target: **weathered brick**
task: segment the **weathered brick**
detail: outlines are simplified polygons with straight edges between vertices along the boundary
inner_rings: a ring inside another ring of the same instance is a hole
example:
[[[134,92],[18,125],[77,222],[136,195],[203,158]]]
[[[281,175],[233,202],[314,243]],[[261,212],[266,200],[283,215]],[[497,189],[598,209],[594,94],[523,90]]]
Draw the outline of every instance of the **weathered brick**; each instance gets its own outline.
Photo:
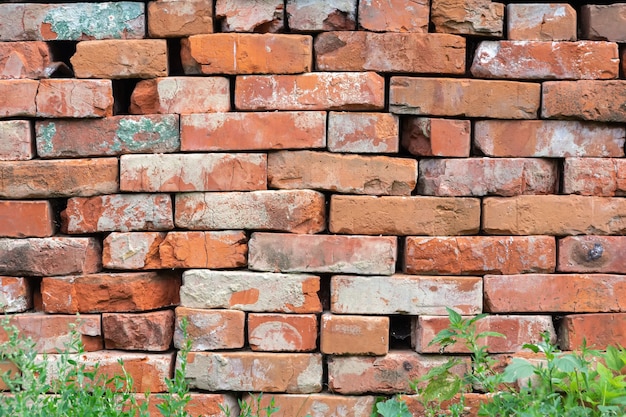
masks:
[[[281,32],[284,28],[284,2],[281,0],[216,0],[215,5],[215,10],[216,18],[220,19],[222,32],[255,32],[264,33],[268,32],[272,33]]]
[[[380,110],[384,108],[385,82],[381,76],[373,72],[345,72],[339,73],[317,72],[298,75],[254,75],[237,77],[235,91],[235,108],[242,110]]]
[[[315,42],[316,68],[323,71],[355,71],[406,72],[428,74],[465,74],[465,39],[459,36],[446,34],[408,33],[376,33],[361,31],[350,31],[348,32],[326,32],[317,36]]]
[[[514,353],[522,350],[525,343],[537,343],[543,340],[542,333],[547,332],[550,338],[556,342],[556,334],[551,316],[525,316],[504,315],[500,316],[487,316],[476,322],[477,332],[497,332],[505,337],[497,337],[491,336],[478,339],[480,344],[486,346],[488,353]],[[436,345],[428,346],[439,332],[447,328],[450,324],[449,318],[441,316],[421,316],[413,320],[412,343],[418,353],[439,353],[440,346]],[[445,347],[445,353],[471,353],[462,342]]]
[[[209,0],[158,0],[149,2],[147,8],[148,33],[150,37],[156,38],[171,37],[175,38],[198,34],[209,33],[213,33],[213,2]]]
[[[16,117],[21,116],[32,117],[36,116],[36,96],[39,85],[39,81],[24,79],[0,80],[0,118],[7,117]]]
[[[574,194],[602,196],[621,196],[626,195],[626,161],[615,158],[566,158],[563,173],[563,192],[567,194]]]
[[[587,41],[573,42],[484,41],[478,45],[471,68],[472,75],[484,78],[531,79],[612,79],[619,77],[619,64],[618,47],[616,43]]]
[[[47,238],[8,239],[0,239],[0,274],[19,276],[47,276],[77,274],[87,274],[96,272],[101,269],[101,246],[98,239],[92,238],[55,237]]]
[[[626,10],[626,4],[620,3],[608,4],[603,5],[597,4],[589,4],[581,6],[581,35],[583,39],[604,40],[619,42],[626,42],[626,35],[623,30],[623,27],[626,22],[626,16],[623,15]]]
[[[419,167],[419,180],[417,190],[419,195],[451,196],[481,196],[490,195],[511,196],[523,194],[551,194],[556,192],[559,176],[558,167],[555,161],[539,159],[507,158],[469,158],[465,159],[421,159]]]
[[[191,341],[191,351],[207,351],[225,349],[236,349],[244,347],[245,337],[244,331],[246,320],[246,313],[238,310],[220,310],[195,309],[183,307],[176,307],[176,327],[174,335],[174,343],[176,348],[180,349],[186,342],[185,337]],[[181,324],[182,320],[187,320],[187,334],[183,335]]]
[[[430,20],[434,24],[436,32],[495,37],[502,37],[503,33],[504,19],[504,4],[493,2],[490,0],[432,0],[431,5],[431,13]]]
[[[247,321],[248,337],[248,342],[252,351],[300,352],[315,351],[317,346],[318,325],[317,320],[317,316],[313,314],[299,314],[301,315],[269,313],[265,314],[249,313]]]
[[[452,405],[460,403],[462,397],[463,413],[466,417],[479,417],[479,410],[482,405],[492,401],[492,394],[466,392],[464,393],[455,395],[451,400],[441,402],[442,410],[449,410]],[[418,395],[410,395],[402,394],[398,397],[407,404],[407,407],[412,416],[419,416],[429,412],[424,406],[424,400]]]
[[[570,5],[565,3],[553,4],[507,4],[507,39],[512,40],[545,41],[575,41],[577,38],[577,17],[575,9]]]
[[[176,227],[195,230],[228,229],[244,229],[282,231],[297,233],[317,233],[324,230],[326,221],[325,210],[325,198],[323,194],[310,190],[269,190],[265,191],[218,193],[193,193],[177,194],[175,203]]]
[[[331,417],[370,417],[375,403],[375,396],[346,396],[327,393],[322,393],[318,394],[275,394],[271,396],[264,396],[260,399],[262,410],[269,405],[271,400],[278,409],[272,416],[279,417],[292,417],[300,415],[323,415]],[[247,393],[243,398],[248,401],[252,398]]]
[[[427,33],[428,29],[430,8],[430,2],[427,0],[370,0],[368,1],[359,1],[358,10],[358,14],[359,26],[368,31],[381,32],[408,32]]]
[[[617,198],[569,195],[549,195],[547,196],[519,196],[507,198],[490,197],[483,200],[483,230],[489,234],[534,235],[567,235],[590,234],[608,235],[626,233],[626,200]]]
[[[374,314],[447,315],[446,307],[452,308],[463,314],[474,314],[482,312],[482,278],[478,277],[413,276],[409,275],[396,274],[388,277],[380,276],[334,276],[331,280],[331,312],[339,314]]]
[[[328,150],[332,152],[361,153],[396,153],[399,149],[399,121],[397,116],[387,113],[341,112],[330,112],[328,118]]]
[[[62,214],[62,229],[68,234],[77,234],[116,231],[124,232],[136,230],[168,230],[174,228],[171,197],[165,194],[115,194],[87,198],[75,197],[68,200],[67,207]]]
[[[19,374],[19,368],[12,362],[8,360],[0,360],[0,375],[8,375],[15,376]],[[0,379],[0,391],[8,391],[9,387],[6,384],[3,379]]]
[[[26,120],[8,120],[6,121],[0,121],[0,161],[29,160],[35,157],[33,136],[31,130],[31,123]]]
[[[41,284],[41,291],[44,311],[48,313],[71,313],[114,312],[136,312],[157,309],[178,304],[180,280],[177,276],[170,274],[150,272],[140,272],[138,273],[108,273],[59,277],[44,277]]]
[[[27,78],[34,79],[45,78],[52,74],[55,68],[52,59],[48,45],[44,42],[37,41],[35,42],[0,42],[0,79],[14,79]]]
[[[143,192],[219,191],[246,191],[266,189],[267,165],[267,158],[265,154],[239,153],[235,154],[219,153],[205,154],[162,154],[140,155],[123,155],[120,159],[120,187],[122,191]]]
[[[181,40],[181,55],[183,68],[186,74],[296,74],[310,71],[312,67],[312,37],[308,35],[221,33],[192,36]]]
[[[102,322],[104,341],[106,349],[134,350],[153,351],[165,351],[169,349],[172,342],[174,330],[174,314],[173,309],[153,312],[143,313],[106,313],[102,314]]]
[[[107,79],[130,78],[154,78],[168,75],[168,61],[166,40],[160,39],[141,39],[139,40],[108,40],[79,42],[76,47],[76,52],[70,60],[77,78],[103,78]]]
[[[45,198],[83,196],[83,197],[116,192],[119,190],[118,175],[118,160],[114,158],[96,159],[58,160],[50,161],[37,160],[13,162],[5,161],[0,162],[0,198],[16,199],[29,198]]]
[[[17,277],[0,276],[0,313],[19,313],[30,309],[33,305],[32,291],[30,282],[27,278]]]
[[[564,350],[578,350],[585,346],[595,349],[605,350],[608,345],[617,346],[624,346],[626,343],[626,314],[622,313],[616,313],[614,314],[585,314],[567,315],[562,319],[559,331],[559,347]]]
[[[323,354],[340,355],[386,355],[389,350],[389,317],[356,316],[340,315],[326,313],[321,316],[320,333],[320,350]]]
[[[540,103],[540,94],[541,88],[540,84],[509,81],[499,81],[468,79],[400,77],[392,77],[390,89],[390,111],[395,113],[406,114],[444,116],[457,116],[514,119],[531,119],[536,118]]]
[[[246,235],[241,231],[219,231],[209,232],[200,231],[196,232],[171,232],[167,233],[151,232],[111,233],[104,239],[103,256],[103,264],[106,268],[130,270],[184,268],[233,268],[245,266],[247,262],[246,256],[247,252]]]
[[[261,273],[242,271],[189,270],[183,273],[183,285],[180,290],[181,306],[195,308],[222,308],[258,312],[301,313],[318,313],[322,311],[322,307],[318,294],[320,287],[320,278],[312,275],[296,274]]]
[[[102,2],[96,3],[36,4],[29,3],[23,4],[0,4],[0,41],[29,40],[60,40],[72,41],[115,38],[134,39],[144,38],[145,30],[145,21],[144,4],[140,2]]]
[[[224,410],[229,409],[232,415],[239,415],[240,409],[237,401],[237,397],[232,393],[207,393],[189,392],[188,394],[190,399],[184,408],[191,416],[212,417],[229,417]],[[166,401],[160,394],[148,396],[148,411],[150,416],[163,417],[163,415],[156,405],[162,404]],[[140,405],[145,399],[145,394],[136,394],[136,400]]]
[[[333,195],[331,198],[329,216],[329,232],[334,233],[378,235],[460,235],[477,233],[480,227],[480,203],[478,199],[464,198],[465,199],[452,198],[409,196],[403,197],[347,196]]]
[[[313,111],[309,112],[238,112],[193,114],[181,116],[181,151],[233,151],[279,149],[322,148],[326,146],[326,112]]]
[[[456,275],[513,274],[532,273],[547,273],[554,272],[556,265],[556,243],[554,237],[542,236],[501,237],[474,236],[465,237],[407,237],[404,252],[404,261],[403,272],[411,274]]]
[[[9,325],[17,327],[21,337],[29,338],[34,342],[33,351],[40,353],[56,353],[60,350],[67,350],[72,351],[76,347],[71,344],[73,340],[73,331],[75,331],[86,352],[95,351],[103,349],[103,342],[100,315],[85,314],[79,317],[74,315],[50,315],[42,313],[27,313],[23,314],[12,315],[9,320]],[[8,334],[0,328],[0,344],[8,341]]]
[[[625,131],[624,127],[597,123],[573,121],[541,120],[515,121],[499,120],[484,120],[475,122],[474,129],[474,145],[487,156],[506,157],[545,157],[558,158],[574,156],[594,157],[601,157],[624,156]]]
[[[559,256],[557,270],[561,272],[602,273],[626,273],[626,258],[622,255],[626,249],[626,237],[620,236],[573,236],[560,239],[558,245],[558,250]]]
[[[253,270],[268,271],[293,272],[348,273],[375,275],[389,275],[394,272],[397,254],[397,241],[396,237],[367,236],[302,235],[274,233],[253,233],[249,243],[249,268]]]
[[[192,389],[216,391],[280,392],[295,393],[309,393],[320,392],[322,388],[322,358],[321,354],[289,353],[239,352],[191,352],[188,357],[186,379]]]
[[[470,137],[471,123],[469,120],[458,120],[431,118],[405,117],[402,124],[401,145],[413,155],[422,156],[461,157],[469,157],[471,141]]]
[[[356,29],[356,22],[357,0],[329,0],[321,2],[313,2],[306,0],[287,0],[286,5],[287,20],[290,30],[295,31],[318,31],[341,30],[352,30]]]
[[[26,237],[48,237],[53,235],[55,231],[54,215],[50,201],[0,201],[0,236],[17,238]]]
[[[86,80],[64,79],[48,79],[40,81],[36,97],[37,117],[59,118],[63,117],[74,118],[92,118],[112,116],[113,108],[113,101],[112,84],[110,80]]]
[[[626,122],[626,110],[622,105],[626,98],[626,80],[582,80],[578,81],[554,81],[542,83],[542,99],[541,114],[543,118],[562,119],[575,119],[608,122]]]

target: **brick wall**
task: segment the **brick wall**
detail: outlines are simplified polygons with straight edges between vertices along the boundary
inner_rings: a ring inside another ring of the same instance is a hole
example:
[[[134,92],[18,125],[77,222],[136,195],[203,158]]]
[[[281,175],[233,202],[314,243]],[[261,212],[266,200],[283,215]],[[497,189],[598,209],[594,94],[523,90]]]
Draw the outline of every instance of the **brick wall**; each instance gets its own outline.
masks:
[[[281,409],[278,416],[369,416],[376,395],[410,391],[408,381],[447,359],[427,344],[445,324],[446,306],[465,314],[494,313],[480,325],[508,336],[488,341],[490,353],[511,355],[547,330],[565,351],[579,348],[584,337],[594,347],[626,343],[626,184],[625,145],[626,83],[623,78],[626,6],[443,0],[160,0],[147,2],[33,3],[3,2],[0,7],[0,307],[24,333],[34,338],[40,351],[52,354],[68,339],[68,326],[79,312],[87,363],[101,362],[112,373],[121,357],[135,378],[137,391],[163,392],[182,340],[180,320],[188,318],[192,349],[187,376],[194,392],[191,412],[220,417],[219,404],[231,404],[247,392],[271,392]]]

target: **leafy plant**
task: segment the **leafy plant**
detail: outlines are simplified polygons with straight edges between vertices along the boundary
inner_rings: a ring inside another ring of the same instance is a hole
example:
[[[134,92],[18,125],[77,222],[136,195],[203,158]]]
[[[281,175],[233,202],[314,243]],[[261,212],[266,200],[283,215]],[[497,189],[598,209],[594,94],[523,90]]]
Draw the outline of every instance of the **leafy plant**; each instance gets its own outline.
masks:
[[[239,417],[270,417],[280,409],[275,406],[274,398],[272,397],[268,406],[262,408],[261,403],[263,394],[261,393],[257,395],[251,395],[251,401],[247,402],[242,399],[238,399],[238,403],[240,410]],[[227,406],[224,407],[220,405],[220,409],[225,413],[227,417],[231,417],[231,409]]]

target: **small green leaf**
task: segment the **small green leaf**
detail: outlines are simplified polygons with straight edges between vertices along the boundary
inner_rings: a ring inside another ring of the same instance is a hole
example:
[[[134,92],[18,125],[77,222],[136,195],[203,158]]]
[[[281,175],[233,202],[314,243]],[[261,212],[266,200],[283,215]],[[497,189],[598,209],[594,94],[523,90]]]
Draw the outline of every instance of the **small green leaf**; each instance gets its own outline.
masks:
[[[573,372],[581,369],[583,365],[575,356],[571,355],[564,355],[554,359],[553,363],[558,370],[565,372]]]
[[[525,344],[521,347],[523,347],[523,349],[528,349],[534,352],[534,353],[538,353],[540,350],[539,346],[538,346],[535,344]]]
[[[458,325],[462,320],[462,316],[458,313],[452,309],[448,307],[446,307],[448,314],[450,322],[453,325]]]
[[[531,376],[535,373],[535,368],[532,364],[527,361],[523,359],[517,358],[513,358],[512,362],[505,369],[503,374],[503,378],[504,382],[508,383],[512,383],[520,379],[527,378]]]

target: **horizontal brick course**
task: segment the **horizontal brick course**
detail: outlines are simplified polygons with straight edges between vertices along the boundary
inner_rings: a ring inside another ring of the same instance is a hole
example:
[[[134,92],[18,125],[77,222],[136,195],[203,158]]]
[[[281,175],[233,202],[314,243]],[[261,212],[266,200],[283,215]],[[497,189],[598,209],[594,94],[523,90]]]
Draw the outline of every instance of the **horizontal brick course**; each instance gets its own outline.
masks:
[[[190,341],[192,351],[207,351],[229,349],[236,349],[244,347],[245,336],[244,332],[246,319],[246,313],[238,310],[229,310],[217,309],[213,310],[188,308],[184,307],[176,307],[176,327],[174,335],[174,345],[179,349],[184,346],[186,342],[185,337]],[[183,334],[181,326],[182,320],[187,320],[187,335]]]
[[[389,347],[389,317],[374,317],[358,316],[336,315],[326,313],[321,316],[320,331],[320,350],[323,354],[338,355],[384,355],[388,353]]]
[[[33,79],[46,78],[51,70],[52,59],[48,44],[40,41],[33,41],[31,42],[0,42],[0,79],[15,79],[28,78]]]
[[[558,246],[558,253],[559,253],[557,270],[561,272],[600,273],[626,273],[626,258],[623,257],[623,251],[626,250],[626,237],[622,236],[590,236],[572,236],[559,239]]]
[[[254,313],[249,313],[247,318],[248,340],[250,347],[253,351],[298,352],[306,352],[315,351],[317,347],[318,331],[318,320],[316,315],[312,314],[300,314]]]
[[[626,110],[621,106],[626,96],[626,80],[582,80],[580,81],[550,81],[542,84],[542,94],[541,117],[551,119],[573,119],[606,122],[626,122]]]
[[[55,223],[54,214],[51,203],[45,200],[37,201],[0,201],[0,236],[17,238],[24,237],[49,237],[55,234]]]
[[[560,347],[564,350],[578,350],[585,346],[595,349],[605,350],[608,345],[617,346],[624,346],[626,343],[626,314],[622,313],[615,313],[613,314],[580,314],[568,315],[563,318],[560,328]]]
[[[594,196],[621,196],[626,194],[626,161],[622,159],[612,158],[566,158],[563,170],[563,193],[568,194],[576,194]]]
[[[165,310],[145,313],[106,313],[102,314],[102,323],[104,338],[104,342],[107,349],[133,350],[151,351],[156,352],[169,350],[172,340],[174,328],[174,312],[169,309]]]

